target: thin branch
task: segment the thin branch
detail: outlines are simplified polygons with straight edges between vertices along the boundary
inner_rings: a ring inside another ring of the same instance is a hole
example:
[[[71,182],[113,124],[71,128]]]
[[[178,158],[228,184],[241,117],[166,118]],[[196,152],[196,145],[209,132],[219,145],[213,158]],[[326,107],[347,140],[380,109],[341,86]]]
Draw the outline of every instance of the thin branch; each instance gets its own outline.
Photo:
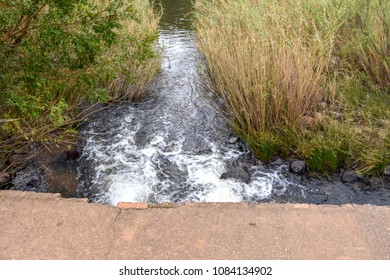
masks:
[[[14,32],[11,32],[11,33],[9,37],[13,37],[18,34],[21,33],[23,33],[27,31],[31,23],[32,19],[38,15],[45,7],[47,5],[47,1],[45,1],[38,10],[37,10],[28,18],[26,22],[22,28]]]
[[[4,123],[14,122],[19,120],[21,119],[0,119],[0,125],[2,125]]]

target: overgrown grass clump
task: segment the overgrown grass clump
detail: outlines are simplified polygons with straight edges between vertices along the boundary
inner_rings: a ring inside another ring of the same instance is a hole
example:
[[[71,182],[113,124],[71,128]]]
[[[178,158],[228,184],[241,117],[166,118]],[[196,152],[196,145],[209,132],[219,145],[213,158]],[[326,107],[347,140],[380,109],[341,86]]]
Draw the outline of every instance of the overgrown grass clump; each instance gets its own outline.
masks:
[[[1,152],[0,167],[4,162],[9,152],[24,141],[41,141],[48,137],[48,133],[60,127],[65,127],[72,123],[79,105],[84,102],[91,103],[122,99],[130,100],[139,99],[145,85],[157,71],[159,66],[159,58],[156,49],[158,17],[153,11],[152,5],[149,1],[141,0],[23,0],[17,1],[5,0],[0,2],[0,145]]]
[[[247,141],[257,156],[266,160],[277,154],[287,155],[294,154],[306,160],[313,171],[333,171],[340,167],[355,167],[367,174],[381,174],[390,160],[390,1],[382,0],[195,0],[196,22],[199,45],[207,60],[213,85],[225,101],[233,127],[240,136]]]

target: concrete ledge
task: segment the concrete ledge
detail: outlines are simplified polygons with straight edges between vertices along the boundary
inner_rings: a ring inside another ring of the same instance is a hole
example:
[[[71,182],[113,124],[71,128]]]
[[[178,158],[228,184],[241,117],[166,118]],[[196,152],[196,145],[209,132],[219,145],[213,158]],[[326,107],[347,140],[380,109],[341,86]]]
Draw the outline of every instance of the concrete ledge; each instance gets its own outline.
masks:
[[[390,206],[356,205],[319,205],[289,204],[197,203],[173,204],[119,203],[122,208],[96,203],[80,203],[83,199],[64,199],[55,194],[39,194],[30,192],[0,191],[0,259],[165,259],[285,259],[355,259],[390,259]]]
[[[6,190],[0,190],[0,197],[8,198],[27,199],[49,200],[62,200],[76,202],[88,203],[88,198],[75,198],[77,197],[68,198],[62,197],[61,194],[57,193],[39,193],[28,191]]]

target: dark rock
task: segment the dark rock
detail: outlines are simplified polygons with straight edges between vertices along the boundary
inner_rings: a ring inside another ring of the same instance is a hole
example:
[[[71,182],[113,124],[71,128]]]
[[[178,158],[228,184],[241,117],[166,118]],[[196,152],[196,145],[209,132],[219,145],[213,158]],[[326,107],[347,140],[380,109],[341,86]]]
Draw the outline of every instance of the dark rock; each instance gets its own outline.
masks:
[[[75,174],[70,170],[57,170],[53,169],[53,172],[46,171],[45,176],[45,182],[47,186],[47,192],[60,193],[64,197],[73,197],[77,196],[77,180]]]
[[[385,176],[383,180],[383,188],[390,190],[390,176]]]
[[[380,188],[378,186],[373,184],[369,181],[365,179],[361,180],[363,181],[359,181],[354,184],[356,186],[368,192],[375,192],[375,191]]]
[[[80,152],[76,149],[71,149],[73,150],[66,151],[66,152],[65,160],[74,161],[72,160],[77,160],[80,156]]]
[[[291,172],[302,175],[306,172],[307,166],[305,161],[299,160],[295,160],[290,163],[289,168]]]
[[[187,137],[184,142],[182,148],[190,153],[199,155],[212,153],[212,149],[209,144],[204,137],[200,136],[195,136],[191,137]]]
[[[229,145],[230,144],[234,144],[238,142],[239,138],[235,136],[231,136],[228,140]]]
[[[237,147],[239,151],[244,152],[246,151],[246,146],[241,143],[238,143]]]
[[[12,182],[13,186],[12,189],[29,191],[61,193],[62,196],[67,197],[77,197],[77,180],[76,178],[77,172],[75,160],[81,155],[74,145],[69,148],[65,145],[52,144],[48,144],[47,147],[37,147],[33,152],[37,155],[32,162],[24,169],[16,173],[16,175]]]
[[[291,182],[295,183],[296,184],[301,184],[302,182],[302,176],[298,174],[291,174],[290,178]]]
[[[383,176],[381,177],[372,177],[369,179],[371,184],[372,185],[377,189],[381,188],[390,189],[390,176]]]
[[[223,173],[220,177],[220,179],[224,180],[229,179],[233,179],[247,184],[250,182],[251,176],[247,170],[243,168],[236,168]]]
[[[4,184],[8,182],[10,177],[10,174],[5,172],[0,172],[0,185]]]
[[[274,165],[278,166],[283,164],[284,163],[283,159],[279,158],[277,158],[270,163],[273,165]]]
[[[384,174],[385,176],[389,176],[390,178],[390,165],[388,165],[385,169]]]
[[[365,179],[362,174],[360,174],[354,171],[350,170],[351,171],[346,171],[342,173],[341,178],[342,182],[345,183],[358,183],[356,182],[367,184],[365,185],[369,185],[371,183],[366,180]]]
[[[378,186],[382,186],[383,184],[383,180],[379,177],[372,177],[370,180],[371,184]]]
[[[156,164],[158,168],[157,175],[158,179],[162,181],[169,180],[177,184],[180,184],[185,182],[188,176],[188,171],[186,170],[181,170],[177,164],[173,162],[172,162],[167,158],[160,156],[160,157],[156,159]]]
[[[32,191],[39,192],[45,192],[47,191],[47,187],[45,179],[45,175],[43,174],[42,170],[40,170],[33,165],[28,165],[28,166],[15,174],[15,178],[13,178],[12,183],[12,190]]]

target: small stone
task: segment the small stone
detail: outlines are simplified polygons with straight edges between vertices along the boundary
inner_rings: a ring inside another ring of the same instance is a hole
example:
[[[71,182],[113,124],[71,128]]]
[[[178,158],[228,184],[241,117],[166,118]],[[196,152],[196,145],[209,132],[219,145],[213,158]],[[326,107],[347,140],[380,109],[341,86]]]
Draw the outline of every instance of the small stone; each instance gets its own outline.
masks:
[[[128,209],[143,210],[148,208],[148,204],[146,203],[139,203],[123,202],[119,202],[117,205],[118,208],[123,209]]]
[[[370,181],[373,185],[378,186],[379,186],[383,184],[383,180],[379,177],[372,177],[371,179],[370,177]]]
[[[220,179],[224,180],[229,179],[231,179],[239,181],[247,184],[250,182],[251,176],[248,171],[243,169],[244,168],[238,168],[227,171],[220,176]]]
[[[384,174],[385,176],[389,176],[390,178],[390,165],[388,165],[385,169]]]
[[[302,183],[302,175],[296,174],[291,174],[290,179],[293,183],[300,184]]]
[[[302,175],[306,172],[307,166],[305,161],[299,160],[295,160],[290,163],[289,168],[291,172]]]
[[[0,185],[3,184],[7,183],[9,181],[10,175],[9,173],[4,172],[0,172]]]
[[[284,163],[283,159],[279,158],[277,158],[270,164],[278,166],[283,164]]]
[[[228,141],[230,145],[231,144],[234,144],[238,142],[239,138],[235,136],[231,136],[233,137],[230,137]]]
[[[342,173],[341,179],[343,183],[353,183],[361,181],[364,181],[364,176],[356,172],[351,170],[352,171],[346,171]]]

